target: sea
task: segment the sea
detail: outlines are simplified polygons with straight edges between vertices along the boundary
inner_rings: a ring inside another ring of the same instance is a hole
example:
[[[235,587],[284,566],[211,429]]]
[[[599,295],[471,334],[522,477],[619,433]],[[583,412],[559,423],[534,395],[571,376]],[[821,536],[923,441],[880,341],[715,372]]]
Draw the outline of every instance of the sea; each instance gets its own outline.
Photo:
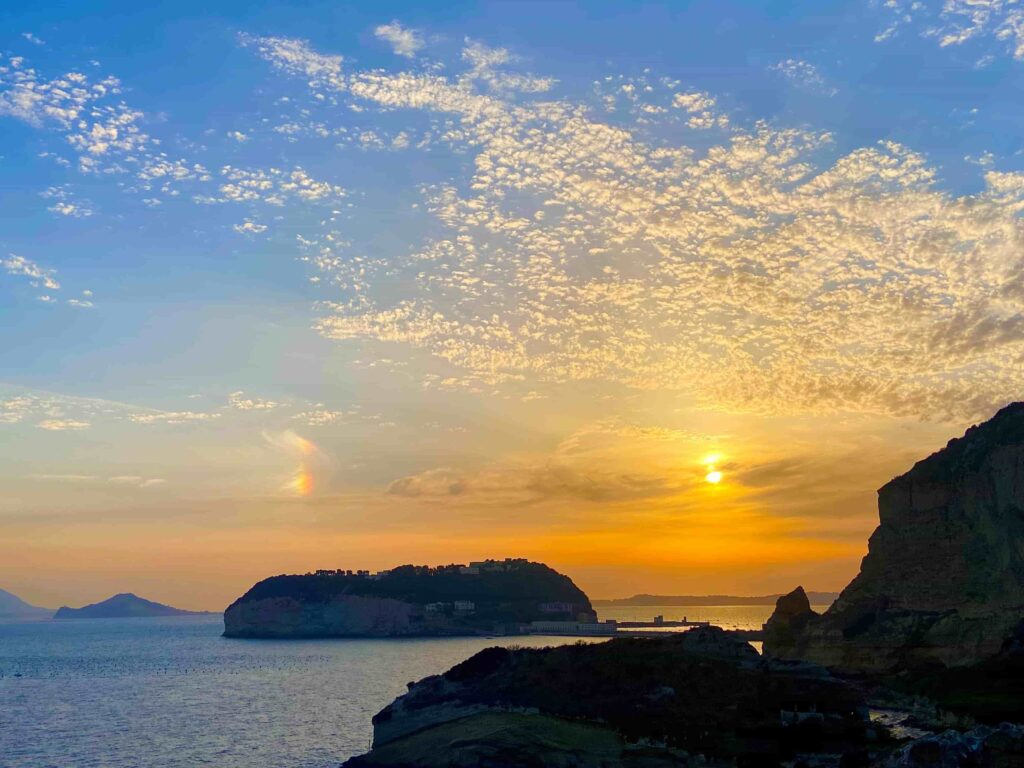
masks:
[[[0,623],[0,768],[191,768],[207,765],[223,768],[334,768],[349,757],[367,751],[372,737],[371,717],[408,688],[408,683],[443,671],[489,645],[541,647],[577,641],[581,638],[538,636],[424,639],[245,640],[224,638],[221,615]],[[758,629],[771,613],[772,606],[620,606],[599,609],[601,619],[648,620],[659,613],[667,619],[707,620],[727,628]]]

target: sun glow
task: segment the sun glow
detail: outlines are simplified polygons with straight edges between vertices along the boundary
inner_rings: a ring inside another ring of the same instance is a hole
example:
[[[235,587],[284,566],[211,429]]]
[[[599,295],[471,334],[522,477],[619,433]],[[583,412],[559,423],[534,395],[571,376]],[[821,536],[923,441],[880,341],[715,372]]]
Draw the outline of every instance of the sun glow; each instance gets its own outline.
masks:
[[[722,480],[723,476],[722,472],[716,470],[712,470],[705,475],[705,480],[709,483],[714,484],[718,484]]]

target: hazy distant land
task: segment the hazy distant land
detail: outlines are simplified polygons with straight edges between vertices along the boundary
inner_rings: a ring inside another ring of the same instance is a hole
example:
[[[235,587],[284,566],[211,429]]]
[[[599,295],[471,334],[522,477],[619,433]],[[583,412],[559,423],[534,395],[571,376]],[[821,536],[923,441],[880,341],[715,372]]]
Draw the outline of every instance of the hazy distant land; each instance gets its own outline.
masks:
[[[53,617],[58,620],[88,618],[127,618],[142,617],[198,615],[206,613],[181,609],[147,600],[130,593],[122,593],[100,602],[79,608],[61,607]]]
[[[52,617],[54,613],[53,609],[39,607],[29,604],[17,596],[0,588],[0,619],[46,619]]]
[[[662,595],[638,594],[631,597],[615,599],[595,599],[591,601],[595,607],[626,606],[725,606],[774,605],[782,594],[773,594],[756,596],[710,595]],[[837,599],[839,593],[831,592],[806,592],[811,605],[829,605]]]

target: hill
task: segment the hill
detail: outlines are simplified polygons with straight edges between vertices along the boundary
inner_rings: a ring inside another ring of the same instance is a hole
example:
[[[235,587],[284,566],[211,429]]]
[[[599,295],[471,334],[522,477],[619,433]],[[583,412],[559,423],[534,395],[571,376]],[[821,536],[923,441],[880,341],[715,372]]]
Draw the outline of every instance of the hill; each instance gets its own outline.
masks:
[[[54,619],[107,618],[122,618],[168,616],[195,615],[205,613],[180,609],[141,598],[131,593],[120,593],[106,600],[79,608],[61,607],[55,614]]]
[[[374,574],[364,571],[319,571],[310,574],[274,576],[258,583],[225,610],[225,635],[236,637],[265,637],[424,636],[477,634],[536,620],[574,620],[582,614],[592,619],[593,609],[587,596],[567,577],[542,564],[519,559],[489,560],[466,565],[426,566],[406,565]]]
[[[0,589],[0,619],[43,619],[50,618],[55,614],[53,610],[32,605],[6,590]]]

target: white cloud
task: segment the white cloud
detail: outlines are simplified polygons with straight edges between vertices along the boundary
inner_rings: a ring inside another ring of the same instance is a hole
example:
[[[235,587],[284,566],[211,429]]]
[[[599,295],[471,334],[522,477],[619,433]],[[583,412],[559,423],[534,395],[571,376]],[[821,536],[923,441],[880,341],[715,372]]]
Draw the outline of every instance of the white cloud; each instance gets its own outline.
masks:
[[[577,102],[533,100],[455,75],[357,70],[344,74],[304,42],[259,40],[260,53],[278,67],[365,111],[413,110],[449,124],[443,139],[472,159],[467,175],[423,187],[426,209],[445,231],[401,258],[351,259],[342,244],[311,240],[309,258],[341,292],[318,325],[324,335],[341,340],[372,339],[426,351],[458,371],[448,379],[473,388],[516,382],[594,380],[686,393],[706,407],[762,412],[818,412],[835,408],[934,417],[975,415],[1018,395],[1024,354],[1024,261],[1020,175],[988,173],[985,191],[965,198],[943,191],[927,158],[900,144],[884,142],[836,156],[828,134],[765,124],[738,128],[708,149],[645,141],[643,125],[602,124]],[[512,58],[500,49],[467,49],[473,69],[485,74]],[[684,94],[679,109],[708,112],[710,94]]]
[[[234,140],[239,143],[243,143],[249,140],[250,136],[244,132],[238,131],[231,131],[226,135]]]
[[[6,259],[0,260],[0,264],[10,275],[23,276],[29,278],[33,287],[41,287],[52,290],[60,290],[60,285],[55,278],[56,270],[44,268],[32,261],[24,257],[11,253]]]
[[[247,218],[242,224],[233,225],[234,231],[240,234],[261,234],[269,228],[265,225],[257,223]]]
[[[32,33],[30,32],[23,32],[22,37],[29,42],[40,46],[45,45],[45,42]]]
[[[942,47],[963,45],[970,42],[978,42],[1008,53],[1016,60],[1024,60],[1024,7],[1016,0],[933,0],[887,0],[882,5],[891,16],[891,23],[874,38],[879,43],[895,37],[901,27],[914,26],[922,36],[937,40]],[[993,53],[986,53],[979,60],[979,65],[984,66],[992,60]]]
[[[47,209],[51,212],[63,216],[78,218],[85,218],[90,216],[94,213],[90,203],[76,200],[74,195],[64,186],[53,186],[44,191],[40,196],[56,201]]]
[[[236,168],[229,165],[221,169],[220,175],[225,181],[220,185],[217,197],[203,196],[196,197],[199,203],[262,203],[282,207],[289,198],[303,202],[330,204],[344,198],[347,193],[343,187],[313,178],[301,167],[289,171],[277,168],[251,170]]]
[[[90,426],[90,422],[81,421],[73,419],[46,419],[35,424],[38,428],[50,431],[77,431],[86,429]]]
[[[390,23],[377,26],[374,31],[376,37],[390,44],[394,52],[399,55],[410,58],[414,57],[424,46],[424,41],[422,36],[417,30],[404,27],[396,20]]]
[[[688,122],[689,127],[697,129],[705,129],[715,127],[726,127],[728,123],[728,116],[718,113],[716,99],[708,93],[696,91],[679,93],[674,96],[673,106],[684,111],[690,115]]]
[[[259,398],[246,397],[244,391],[237,391],[229,394],[228,403],[234,409],[247,411],[254,410],[270,410],[278,407],[282,404],[273,401]]]
[[[220,417],[220,413],[184,411],[157,411],[153,412],[138,412],[129,414],[129,420],[134,423],[143,424],[170,424],[174,425],[195,422],[203,422],[212,420]]]
[[[338,410],[320,409],[302,412],[294,416],[295,420],[302,421],[309,426],[323,426],[336,423],[346,416],[346,412]]]
[[[779,73],[800,87],[834,96],[838,91],[833,87],[829,86],[815,65],[801,59],[787,58],[770,67],[771,70]]]
[[[132,108],[122,101],[121,81],[113,77],[95,79],[75,70],[49,79],[26,65],[21,57],[5,58],[0,54],[0,116],[14,117],[37,127],[57,131],[78,155],[77,169],[86,174],[131,174],[138,180],[138,189],[171,192],[172,185],[179,182],[208,179],[208,172],[200,165],[169,157],[159,149],[160,143],[141,128],[148,118],[142,111]],[[67,160],[54,153],[47,153],[64,165]]]

